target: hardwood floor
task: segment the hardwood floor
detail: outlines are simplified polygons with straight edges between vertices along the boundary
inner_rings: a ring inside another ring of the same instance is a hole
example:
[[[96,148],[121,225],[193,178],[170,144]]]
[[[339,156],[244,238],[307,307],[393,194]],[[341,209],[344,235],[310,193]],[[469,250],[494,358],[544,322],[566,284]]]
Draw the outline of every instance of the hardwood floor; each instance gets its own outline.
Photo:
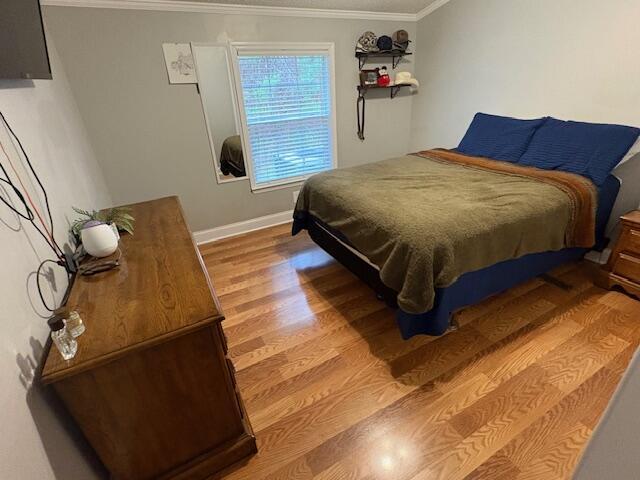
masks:
[[[291,238],[289,224],[202,246],[201,251],[226,315],[223,324],[248,413],[256,433],[259,453],[247,463],[227,470],[225,479],[339,480],[344,479],[548,479],[568,478],[640,340],[640,303],[624,295],[593,287],[587,263],[569,264],[458,313],[459,329],[441,337],[417,337],[402,341],[391,310],[375,298],[372,291],[320,249],[304,233]]]

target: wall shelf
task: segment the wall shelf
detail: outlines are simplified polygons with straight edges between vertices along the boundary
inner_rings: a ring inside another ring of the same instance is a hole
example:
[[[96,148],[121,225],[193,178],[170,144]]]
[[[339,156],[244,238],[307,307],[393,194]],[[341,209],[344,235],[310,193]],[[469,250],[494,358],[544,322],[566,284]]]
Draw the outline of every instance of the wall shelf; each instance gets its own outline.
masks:
[[[355,56],[359,61],[359,69],[362,70],[368,58],[392,58],[392,68],[395,69],[403,57],[413,54],[409,52],[393,51],[388,52],[355,52]]]
[[[396,97],[396,96],[403,87],[410,87],[410,84],[401,84],[397,85],[380,86],[376,85],[356,86],[360,96],[364,96],[368,90],[375,90],[380,89],[378,90],[388,89],[390,92],[390,98],[392,99]]]
[[[389,90],[391,100],[394,99],[402,88],[412,86],[409,84],[400,84],[396,85],[379,86],[377,85],[357,85],[358,96],[356,104],[357,116],[357,135],[360,140],[364,140],[365,118],[365,99],[366,93],[370,90],[385,89]],[[395,69],[403,58],[413,54],[410,52],[397,51],[371,52],[355,52],[355,56],[359,62],[359,69],[361,71],[369,58],[391,58],[392,62],[392,68]]]

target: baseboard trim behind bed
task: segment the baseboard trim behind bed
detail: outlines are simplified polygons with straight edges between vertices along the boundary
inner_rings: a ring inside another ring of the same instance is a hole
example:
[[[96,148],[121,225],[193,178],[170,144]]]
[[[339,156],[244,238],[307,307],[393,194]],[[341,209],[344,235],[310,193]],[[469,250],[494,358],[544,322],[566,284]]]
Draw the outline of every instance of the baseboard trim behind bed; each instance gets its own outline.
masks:
[[[225,238],[251,232],[257,230],[287,223],[292,221],[293,212],[289,210],[244,221],[200,231],[193,232],[195,240],[198,245],[204,244]]]

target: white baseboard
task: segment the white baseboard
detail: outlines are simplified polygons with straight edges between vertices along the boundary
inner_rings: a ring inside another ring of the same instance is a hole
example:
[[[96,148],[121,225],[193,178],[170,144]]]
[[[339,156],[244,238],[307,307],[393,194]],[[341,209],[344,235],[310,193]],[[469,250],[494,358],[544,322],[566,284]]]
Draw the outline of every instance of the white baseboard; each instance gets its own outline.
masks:
[[[292,221],[292,210],[290,210],[231,224],[200,231],[194,232],[194,236],[195,240],[198,245],[204,244],[225,238],[242,234],[286,223]]]

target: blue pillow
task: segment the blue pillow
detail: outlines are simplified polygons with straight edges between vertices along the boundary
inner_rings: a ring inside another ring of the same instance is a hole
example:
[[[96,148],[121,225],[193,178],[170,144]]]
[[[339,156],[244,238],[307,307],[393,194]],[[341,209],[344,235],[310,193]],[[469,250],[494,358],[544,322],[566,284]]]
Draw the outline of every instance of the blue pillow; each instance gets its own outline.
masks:
[[[498,160],[517,162],[526,150],[536,130],[545,122],[544,118],[529,120],[524,120],[481,113],[477,113],[457,149],[461,153],[469,155],[486,157]]]
[[[587,123],[570,121],[563,121],[550,117],[536,132],[527,150],[518,163],[522,165],[531,166],[551,170],[561,170],[579,174],[590,178],[597,186],[601,186],[609,174],[621,160],[637,139],[640,133],[640,129],[621,125]]]

